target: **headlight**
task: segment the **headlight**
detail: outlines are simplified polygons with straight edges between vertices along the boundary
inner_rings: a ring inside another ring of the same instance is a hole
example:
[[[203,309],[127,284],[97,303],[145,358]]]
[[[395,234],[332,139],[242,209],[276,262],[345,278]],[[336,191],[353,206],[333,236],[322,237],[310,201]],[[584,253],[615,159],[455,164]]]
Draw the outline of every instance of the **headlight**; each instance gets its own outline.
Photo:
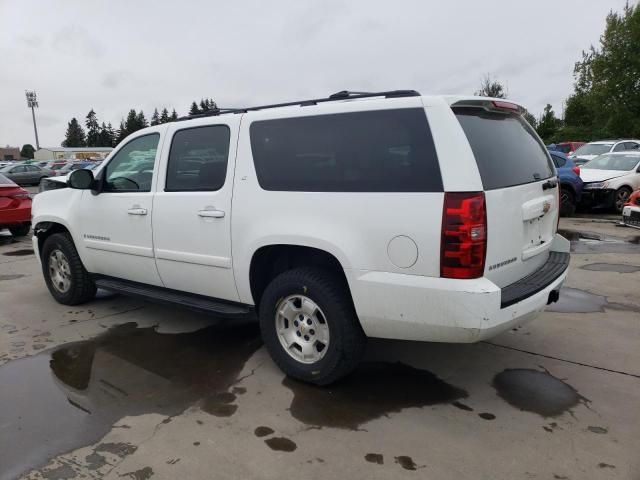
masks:
[[[65,188],[67,188],[67,183],[63,182],[51,180],[45,177],[40,183],[39,188],[39,193],[50,190]]]
[[[603,189],[607,187],[607,182],[593,182],[591,183],[585,183],[583,188],[586,189]]]

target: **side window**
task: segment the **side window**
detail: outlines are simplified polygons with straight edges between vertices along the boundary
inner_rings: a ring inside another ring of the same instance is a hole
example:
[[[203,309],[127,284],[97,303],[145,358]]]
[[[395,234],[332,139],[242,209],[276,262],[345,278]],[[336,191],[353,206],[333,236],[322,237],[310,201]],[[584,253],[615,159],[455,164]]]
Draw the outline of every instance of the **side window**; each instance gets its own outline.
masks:
[[[191,128],[179,130],[173,135],[168,161],[165,191],[216,191],[223,187],[226,177],[230,138],[230,128],[225,125],[216,125]]]
[[[554,164],[556,167],[557,168],[564,167],[564,166],[566,163],[566,159],[562,157],[555,155],[552,154],[551,156]]]
[[[111,160],[104,169],[104,182],[103,191],[150,192],[158,144],[160,135],[155,133],[136,138],[125,145]]]
[[[29,171],[35,172],[39,172],[40,171],[39,167],[35,166],[28,166]]]
[[[424,109],[412,108],[346,113],[256,121],[250,125],[251,146],[259,184],[264,190],[289,191],[345,192],[442,192],[443,188],[438,159]]]
[[[625,151],[625,144],[623,143],[619,143],[614,147],[613,152]]]
[[[21,173],[25,172],[25,167],[23,166],[15,166],[11,171],[11,173]]]
[[[625,144],[626,150],[638,150],[640,146],[640,144],[633,142],[626,142]]]

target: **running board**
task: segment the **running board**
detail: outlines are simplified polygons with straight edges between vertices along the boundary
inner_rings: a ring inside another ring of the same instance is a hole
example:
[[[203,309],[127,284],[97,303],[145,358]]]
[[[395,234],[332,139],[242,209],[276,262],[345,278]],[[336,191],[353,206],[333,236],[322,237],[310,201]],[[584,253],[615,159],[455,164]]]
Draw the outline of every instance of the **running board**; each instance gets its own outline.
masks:
[[[254,311],[253,307],[248,305],[230,302],[200,295],[187,293],[160,287],[108,277],[93,277],[97,287],[107,290],[141,298],[152,301],[177,305],[202,312],[214,314],[218,316],[231,318],[246,317],[251,316]]]

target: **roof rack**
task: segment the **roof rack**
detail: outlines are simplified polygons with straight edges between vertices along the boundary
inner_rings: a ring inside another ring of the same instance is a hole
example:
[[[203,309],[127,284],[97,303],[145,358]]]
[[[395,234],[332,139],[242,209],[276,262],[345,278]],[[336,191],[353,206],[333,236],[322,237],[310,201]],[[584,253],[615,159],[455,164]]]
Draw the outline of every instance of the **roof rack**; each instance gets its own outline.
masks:
[[[177,121],[181,121],[232,113],[243,113],[267,109],[291,106],[309,106],[321,103],[351,99],[371,98],[376,97],[395,98],[420,96],[420,93],[414,90],[398,90],[378,92],[357,92],[344,90],[335,93],[325,98],[314,99],[266,105],[242,108],[219,108],[198,114],[190,115],[178,118]]]

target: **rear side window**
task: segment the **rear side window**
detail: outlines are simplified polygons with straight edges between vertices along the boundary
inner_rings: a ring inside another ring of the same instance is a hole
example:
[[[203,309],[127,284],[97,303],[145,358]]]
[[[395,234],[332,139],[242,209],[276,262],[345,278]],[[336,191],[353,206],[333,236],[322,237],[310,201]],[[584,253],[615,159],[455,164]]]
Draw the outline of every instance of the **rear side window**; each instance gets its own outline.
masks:
[[[433,141],[424,110],[416,108],[359,112],[259,121],[252,123],[250,130],[252,152],[260,186],[265,190],[343,192],[430,192],[443,191],[441,175]]]
[[[551,157],[553,162],[556,167],[557,168],[564,167],[566,163],[566,159],[557,155],[552,154],[551,152]]]
[[[224,185],[226,176],[230,137],[230,128],[225,125],[215,125],[179,130],[174,134],[170,150],[165,191],[212,191],[219,190]]]
[[[489,112],[481,108],[463,107],[453,109],[467,137],[476,160],[485,191],[534,182],[551,177],[554,173],[547,151],[531,127],[519,114],[513,113]]]

